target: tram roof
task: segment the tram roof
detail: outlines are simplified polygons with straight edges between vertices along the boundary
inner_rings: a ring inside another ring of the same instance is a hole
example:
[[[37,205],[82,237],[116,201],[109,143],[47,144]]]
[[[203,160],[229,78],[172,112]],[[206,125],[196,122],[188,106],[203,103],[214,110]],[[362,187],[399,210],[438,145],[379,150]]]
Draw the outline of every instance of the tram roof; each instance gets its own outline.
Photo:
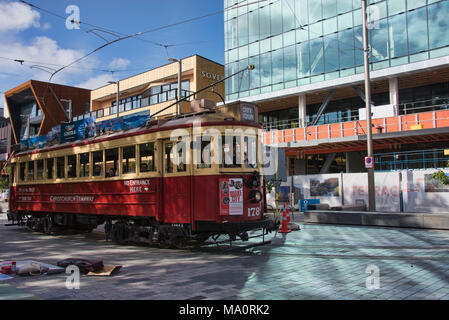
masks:
[[[85,145],[132,136],[154,132],[161,131],[190,127],[195,123],[201,122],[202,126],[219,125],[238,125],[262,128],[260,124],[253,122],[248,122],[238,121],[233,118],[229,117],[229,114],[223,113],[218,113],[214,110],[193,114],[186,114],[180,117],[165,118],[161,118],[149,121],[145,127],[134,128],[129,130],[122,130],[84,139],[62,143],[31,150],[22,151],[15,154],[15,157],[38,153],[62,149],[77,146]]]

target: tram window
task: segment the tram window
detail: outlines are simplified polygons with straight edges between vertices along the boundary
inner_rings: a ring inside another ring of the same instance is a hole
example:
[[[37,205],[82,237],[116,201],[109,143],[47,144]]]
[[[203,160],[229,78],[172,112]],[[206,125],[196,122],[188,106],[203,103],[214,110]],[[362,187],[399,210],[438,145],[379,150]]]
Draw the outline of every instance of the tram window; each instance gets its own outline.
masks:
[[[38,160],[36,161],[37,171],[37,180],[43,180],[44,178],[44,160],[42,159],[43,160]]]
[[[10,178],[11,176],[11,183],[15,183],[16,182],[15,179],[15,170],[16,166],[15,165],[11,165],[11,173]]]
[[[56,165],[57,173],[56,177],[59,179],[65,178],[65,158],[63,157],[58,157],[56,160]]]
[[[80,155],[80,172],[79,176],[82,177],[88,177],[90,176],[89,167],[90,169],[90,164],[89,153],[83,153],[81,154]]]
[[[124,147],[120,150],[122,150],[122,172],[123,174],[127,174],[136,173],[136,146],[130,146],[128,147]]]
[[[53,179],[54,163],[54,159],[52,158],[48,158],[50,159],[46,159],[46,178],[49,179]]]
[[[21,182],[25,181],[26,164],[27,163],[24,162],[20,163],[19,172],[19,178]]]
[[[28,164],[27,177],[27,181],[30,181],[34,180],[34,161],[29,161]]]
[[[257,150],[256,137],[244,137],[244,162],[245,168],[257,168]]]
[[[185,146],[185,142],[178,142],[176,145],[177,159],[176,157],[177,163],[177,172],[185,172],[186,170],[186,157]]]
[[[241,136],[222,136],[222,163],[219,168],[240,168],[242,163],[241,158]]]
[[[139,145],[140,161],[140,172],[150,172],[155,171],[155,166],[154,149],[154,142],[150,142],[152,143],[147,143]]]
[[[203,137],[197,139],[197,145],[202,147],[196,152],[200,152],[199,153],[197,157],[199,163],[197,166],[198,170],[199,169],[211,168],[211,140],[210,142],[211,137]]]
[[[77,160],[76,159],[76,155],[71,155],[67,157],[68,174],[68,178],[76,178],[76,164]]]
[[[103,151],[96,151],[92,153],[93,161],[93,176],[103,176],[103,165],[104,167],[103,158]]]
[[[172,151],[173,147],[173,143],[166,143],[165,146],[164,160],[165,164],[165,172],[168,173],[173,173],[174,171],[173,165],[174,159],[174,154]]]
[[[106,169],[105,167],[106,173],[106,177],[111,177],[118,176],[118,148],[113,148],[115,149],[109,149],[105,151],[106,163]]]

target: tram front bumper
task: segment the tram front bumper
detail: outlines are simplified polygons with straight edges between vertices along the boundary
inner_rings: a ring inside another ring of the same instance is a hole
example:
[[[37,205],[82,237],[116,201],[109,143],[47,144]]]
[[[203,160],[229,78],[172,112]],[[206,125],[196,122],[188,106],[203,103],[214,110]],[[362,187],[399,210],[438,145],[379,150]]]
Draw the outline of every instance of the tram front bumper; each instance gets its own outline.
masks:
[[[196,231],[209,232],[228,233],[233,234],[237,234],[257,229],[265,229],[269,231],[273,231],[277,229],[278,225],[270,218],[265,218],[262,220],[253,221],[233,222],[228,222],[218,223],[214,221],[196,221]]]

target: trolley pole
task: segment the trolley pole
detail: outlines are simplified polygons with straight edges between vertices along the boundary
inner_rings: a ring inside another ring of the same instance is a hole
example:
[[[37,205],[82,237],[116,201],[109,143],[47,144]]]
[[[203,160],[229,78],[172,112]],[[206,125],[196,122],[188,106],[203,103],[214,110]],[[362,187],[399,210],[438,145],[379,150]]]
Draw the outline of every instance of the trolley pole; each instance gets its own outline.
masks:
[[[181,97],[181,91],[182,73],[182,59],[167,58],[169,59],[167,60],[174,62],[178,62],[178,79],[177,98],[178,102],[177,111],[177,116],[180,116],[181,114],[181,104],[182,106]]]
[[[116,97],[116,101],[117,115],[117,119],[119,116],[120,111],[119,108],[119,97],[120,91],[119,84],[119,80],[117,81],[108,81],[109,84],[116,84],[117,88]]]
[[[370,71],[369,56],[370,50],[368,44],[367,12],[367,0],[362,0],[363,29],[364,55],[365,84],[366,108],[367,132],[367,156],[372,158],[373,154],[372,124],[371,109],[371,100],[370,77]],[[368,190],[369,202],[368,207],[369,211],[376,211],[375,196],[375,185],[374,168],[370,168],[372,169],[367,169],[368,173]]]

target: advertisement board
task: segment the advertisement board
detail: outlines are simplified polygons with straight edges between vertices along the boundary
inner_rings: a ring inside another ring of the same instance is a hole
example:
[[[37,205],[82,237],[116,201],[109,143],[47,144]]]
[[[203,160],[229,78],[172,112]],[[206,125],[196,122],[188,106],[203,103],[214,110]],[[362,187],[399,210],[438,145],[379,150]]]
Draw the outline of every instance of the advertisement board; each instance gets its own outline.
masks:
[[[239,178],[224,178],[219,180],[219,201],[220,215],[243,215],[243,196],[244,190],[243,179]]]

